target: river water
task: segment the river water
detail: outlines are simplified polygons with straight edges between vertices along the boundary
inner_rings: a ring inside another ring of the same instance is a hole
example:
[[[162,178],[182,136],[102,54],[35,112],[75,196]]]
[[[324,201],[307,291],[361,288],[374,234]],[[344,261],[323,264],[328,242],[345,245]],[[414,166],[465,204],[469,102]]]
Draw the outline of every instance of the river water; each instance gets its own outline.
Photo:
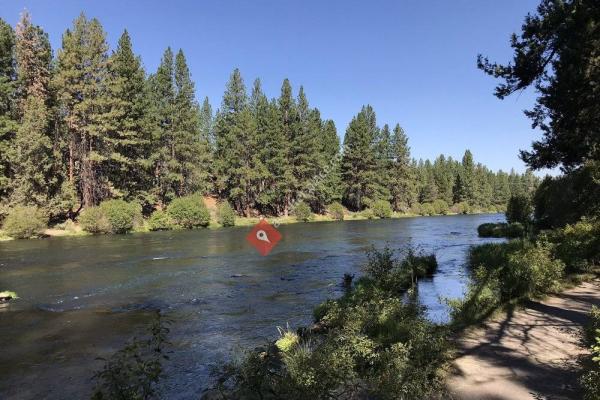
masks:
[[[371,246],[401,249],[411,245],[436,254],[440,266],[434,278],[420,281],[419,295],[432,321],[447,321],[447,310],[442,299],[460,297],[469,279],[463,263],[469,246],[491,240],[477,238],[476,227],[481,223],[502,221],[503,215],[484,215],[425,217],[383,220],[312,223],[279,226],[283,238],[269,256],[262,257],[244,239],[251,227],[107,236],[59,238],[0,242],[0,290],[15,290],[21,298],[0,310],[0,399],[70,399],[89,398],[93,385],[91,377],[103,364],[95,358],[110,355],[134,335],[142,333],[155,310],[159,309],[174,321],[171,330],[172,353],[164,383],[165,399],[194,399],[208,385],[211,366],[230,357],[237,351],[259,345],[277,336],[276,326],[298,327],[312,322],[312,308],[324,300],[341,295],[340,283],[344,273],[359,274],[366,252]]]

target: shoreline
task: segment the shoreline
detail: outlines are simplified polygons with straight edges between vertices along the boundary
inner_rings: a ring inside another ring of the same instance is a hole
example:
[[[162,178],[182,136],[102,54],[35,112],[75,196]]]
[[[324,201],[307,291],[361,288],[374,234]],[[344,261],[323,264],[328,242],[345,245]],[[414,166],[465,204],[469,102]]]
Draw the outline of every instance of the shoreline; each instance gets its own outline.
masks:
[[[263,217],[270,223],[275,226],[302,223],[335,222],[388,219],[397,219],[423,217],[454,216],[461,215],[502,214],[498,212],[451,213],[428,215],[423,215],[408,213],[400,213],[394,212],[390,218],[368,218],[360,213],[353,213],[345,216],[343,220],[335,219],[327,215],[313,214],[312,218],[308,221],[298,221],[295,216],[279,217]],[[5,234],[4,231],[0,230],[0,243],[16,240],[20,240],[43,239],[57,237],[76,237],[95,236],[97,235],[84,231],[79,224],[75,224],[73,228],[69,230],[57,228],[57,225],[52,226],[45,229],[42,236],[34,238],[24,239],[15,239]],[[259,222],[263,218],[259,217],[236,217],[235,225],[231,227],[224,227],[212,219],[209,225],[204,228],[197,228],[197,230],[208,229],[212,230],[221,229],[252,226]],[[144,220],[144,226],[133,230],[125,235],[130,234],[154,232],[147,228],[147,220]],[[187,229],[172,229],[175,230],[189,230]],[[116,234],[105,234],[108,235],[118,235]]]

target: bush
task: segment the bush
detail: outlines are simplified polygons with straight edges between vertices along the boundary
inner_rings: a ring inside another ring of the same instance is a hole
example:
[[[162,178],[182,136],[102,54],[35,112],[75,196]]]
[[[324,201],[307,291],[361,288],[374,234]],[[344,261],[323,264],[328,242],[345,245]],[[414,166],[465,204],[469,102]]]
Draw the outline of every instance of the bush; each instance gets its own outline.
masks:
[[[3,228],[7,235],[17,239],[23,239],[41,236],[44,230],[47,226],[48,219],[44,212],[38,208],[33,206],[15,206],[14,208],[10,209],[4,223]]]
[[[456,203],[452,206],[451,210],[453,213],[460,214],[467,214],[471,212],[471,206],[466,202],[459,202],[461,203]]]
[[[375,215],[372,209],[368,208],[361,212],[361,215],[362,217],[370,220],[375,218]]]
[[[344,220],[344,209],[342,205],[338,202],[335,202],[330,205],[329,204],[328,210],[333,219],[340,221]]]
[[[491,237],[499,238],[501,237],[514,238],[525,237],[525,228],[522,224],[518,223],[506,224],[508,223],[484,223],[477,227],[479,237]]]
[[[531,218],[533,211],[532,205],[530,199],[526,196],[520,195],[515,196],[511,196],[508,202],[506,211],[505,215],[508,223],[512,223],[517,222],[526,225],[531,222]]]
[[[174,199],[169,205],[167,209],[167,213],[179,227],[190,229],[198,227],[207,227],[210,223],[210,214],[201,196],[197,195],[192,195]]]
[[[101,202],[99,208],[109,222],[110,228],[110,232],[119,234],[126,233],[132,230],[137,219],[141,218],[141,209],[139,205],[135,203],[128,203],[123,200],[109,200]]]
[[[109,221],[107,217],[102,210],[98,207],[90,207],[85,209],[84,209],[78,218],[78,220],[83,230],[95,234],[99,234],[110,233],[112,228]]]
[[[164,319],[158,312],[150,327],[146,338],[135,338],[123,348],[107,359],[99,359],[105,362],[103,369],[95,373],[93,378],[96,382],[96,387],[92,396],[92,400],[125,399],[148,399],[155,398],[159,390],[157,386],[163,374],[163,362],[168,359],[165,349],[169,343],[167,339],[170,321]]]
[[[590,313],[590,320],[586,328],[586,343],[590,346],[591,356],[584,364],[584,372],[580,380],[581,385],[584,390],[584,400],[596,400],[600,399],[600,308],[593,306]]]
[[[297,220],[297,221],[306,222],[310,221],[313,217],[312,212],[309,205],[302,201],[300,201],[295,204],[294,209],[294,214]]]
[[[425,216],[431,216],[436,214],[435,210],[432,203],[425,203],[420,205],[420,215]]]
[[[219,205],[218,212],[218,223],[224,227],[228,227],[235,226],[235,213],[233,209],[226,200]]]
[[[600,263],[600,221],[583,220],[572,225],[568,225],[561,229],[557,229],[548,233],[546,237],[554,246],[553,251],[554,256],[562,260],[566,265],[568,272],[584,272],[589,270],[592,266]]]
[[[173,229],[174,223],[172,219],[168,213],[163,210],[155,210],[150,216],[148,220],[148,226],[151,231],[169,230]]]
[[[390,218],[392,215],[392,210],[391,206],[389,202],[385,200],[379,200],[375,201],[371,209],[372,209],[374,215],[379,218]]]
[[[347,394],[348,398],[407,399],[435,398],[442,386],[438,371],[445,361],[447,348],[444,328],[435,325],[425,319],[424,310],[412,296],[405,296],[405,292],[412,285],[406,263],[394,258],[390,249],[381,252],[371,251],[364,269],[367,274],[339,299],[326,301],[315,309],[316,323],[312,329],[300,329],[298,334],[289,331],[281,332],[281,337],[275,343],[247,354],[241,362],[225,365],[217,375],[217,388],[229,398],[250,399],[317,399],[342,398],[339,394]],[[357,382],[361,386],[357,393]]]
[[[449,207],[445,200],[440,199],[438,199],[434,201],[432,205],[434,210],[436,214],[444,215],[448,214],[449,210]]]

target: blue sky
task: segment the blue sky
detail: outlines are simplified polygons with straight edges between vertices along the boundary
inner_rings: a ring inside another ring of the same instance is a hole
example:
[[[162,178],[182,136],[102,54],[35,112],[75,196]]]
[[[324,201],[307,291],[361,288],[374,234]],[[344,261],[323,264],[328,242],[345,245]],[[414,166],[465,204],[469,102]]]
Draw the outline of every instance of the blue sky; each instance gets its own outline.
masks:
[[[433,158],[442,153],[460,158],[467,147],[472,150],[476,160],[496,169],[524,171],[525,166],[518,158],[518,150],[526,148],[541,134],[531,129],[529,120],[521,112],[533,105],[534,93],[525,92],[502,101],[491,95],[496,82],[476,69],[476,55],[481,52],[493,60],[506,61],[512,57],[508,42],[511,33],[518,31],[525,15],[535,10],[538,0],[368,1],[284,1],[280,0],[234,1],[152,1],[112,0],[94,1],[0,0],[0,17],[14,25],[23,9],[28,8],[34,21],[48,32],[54,49],[60,47],[61,35],[82,10],[89,17],[97,17],[103,25],[112,48],[125,27],[130,32],[136,52],[141,55],[147,72],[155,71],[165,47],[182,48],[186,54],[200,102],[207,95],[215,109],[219,106],[225,84],[233,68],[239,67],[249,88],[256,77],[260,77],[268,97],[278,96],[282,80],[288,76],[296,90],[303,84],[311,105],[319,108],[323,117],[333,119],[342,138],[349,120],[367,103],[374,107],[380,125],[400,123],[408,134],[413,156],[417,158]]]

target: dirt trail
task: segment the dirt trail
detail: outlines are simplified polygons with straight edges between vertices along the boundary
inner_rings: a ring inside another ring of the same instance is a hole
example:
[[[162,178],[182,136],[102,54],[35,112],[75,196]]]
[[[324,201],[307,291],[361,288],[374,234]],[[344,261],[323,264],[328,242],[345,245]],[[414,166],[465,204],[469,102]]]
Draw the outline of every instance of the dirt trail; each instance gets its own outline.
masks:
[[[459,356],[453,363],[453,370],[448,380],[448,387],[458,400],[518,400],[525,399],[546,400],[580,399],[581,395],[577,388],[577,358],[587,351],[581,345],[581,326],[586,323],[588,313],[592,305],[600,305],[600,280],[595,280],[571,289],[540,302],[529,302],[525,307],[514,310],[494,318],[483,326],[469,330],[458,342]]]

